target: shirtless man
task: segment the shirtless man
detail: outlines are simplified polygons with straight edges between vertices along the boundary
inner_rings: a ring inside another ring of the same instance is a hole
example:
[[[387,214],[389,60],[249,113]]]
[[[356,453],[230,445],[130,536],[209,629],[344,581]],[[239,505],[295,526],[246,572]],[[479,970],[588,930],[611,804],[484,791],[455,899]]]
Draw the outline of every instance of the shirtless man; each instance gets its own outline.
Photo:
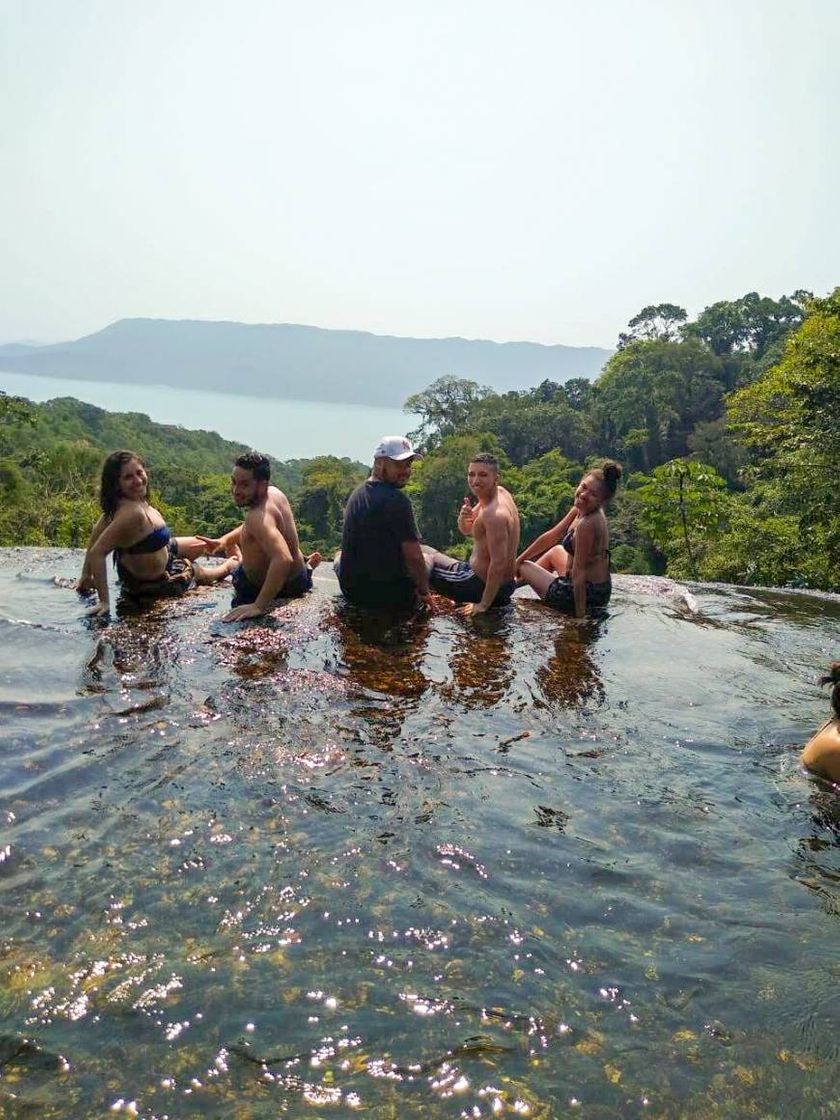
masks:
[[[315,552],[306,563],[301,551],[292,509],[284,493],[270,484],[270,460],[257,452],[249,452],[236,458],[231,477],[231,489],[235,504],[248,510],[243,524],[217,541],[207,541],[229,553],[238,546],[242,561],[232,573],[234,589],[233,608],[222,620],[228,622],[264,615],[274,607],[277,599],[298,597],[312,588],[312,569],[321,559]]]
[[[475,604],[466,608],[466,613],[476,616],[508,602],[515,587],[515,560],[519,543],[520,525],[518,510],[510,493],[499,485],[498,459],[487,453],[480,453],[470,461],[468,469],[468,485],[478,501],[474,506],[466,496],[458,516],[458,528],[463,534],[474,538],[474,548],[469,562],[459,561],[423,545],[423,550],[429,571],[429,580],[432,590],[461,603]]]

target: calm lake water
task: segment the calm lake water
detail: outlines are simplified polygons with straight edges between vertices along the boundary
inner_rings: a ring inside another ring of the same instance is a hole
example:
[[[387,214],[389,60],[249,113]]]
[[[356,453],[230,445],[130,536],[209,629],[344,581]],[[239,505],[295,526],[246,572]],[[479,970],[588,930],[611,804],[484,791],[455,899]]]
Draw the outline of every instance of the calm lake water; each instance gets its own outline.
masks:
[[[157,422],[216,432],[224,438],[244,443],[282,460],[330,454],[369,464],[375,447],[384,434],[402,434],[417,427],[420,418],[393,408],[379,408],[341,403],[298,401],[177,389],[155,385],[141,386],[92,381],[79,381],[0,372],[0,390],[38,402],[60,397],[72,397],[111,411],[144,413]]]
[[[801,772],[797,750],[829,709],[814,679],[837,652],[840,597],[693,585],[689,598],[665,581],[619,576],[608,619],[580,626],[527,598],[480,626],[445,608],[424,621],[390,629],[347,612],[326,573],[308,598],[282,607],[266,627],[222,625],[230,591],[216,587],[103,625],[84,620],[76,595],[51,581],[79,570],[81,553],[8,549],[0,553],[0,908],[0,1115],[60,1119],[118,1115],[167,1118],[383,1117],[826,1118],[840,1115],[838,988],[840,977],[840,795]]]

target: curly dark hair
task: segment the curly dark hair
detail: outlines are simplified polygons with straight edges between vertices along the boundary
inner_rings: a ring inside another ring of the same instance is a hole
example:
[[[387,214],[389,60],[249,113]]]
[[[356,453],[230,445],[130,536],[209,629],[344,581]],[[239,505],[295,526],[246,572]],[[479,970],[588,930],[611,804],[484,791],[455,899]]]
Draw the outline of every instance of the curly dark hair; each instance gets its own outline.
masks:
[[[113,516],[117,509],[121,497],[120,488],[120,477],[122,469],[129,461],[136,460],[148,471],[146,464],[142,457],[132,451],[123,449],[114,452],[107,456],[103,463],[99,491],[99,500],[102,511],[109,518]]]
[[[268,482],[270,479],[270,460],[267,456],[255,451],[249,451],[238,456],[234,461],[234,465],[252,473],[255,479]]]

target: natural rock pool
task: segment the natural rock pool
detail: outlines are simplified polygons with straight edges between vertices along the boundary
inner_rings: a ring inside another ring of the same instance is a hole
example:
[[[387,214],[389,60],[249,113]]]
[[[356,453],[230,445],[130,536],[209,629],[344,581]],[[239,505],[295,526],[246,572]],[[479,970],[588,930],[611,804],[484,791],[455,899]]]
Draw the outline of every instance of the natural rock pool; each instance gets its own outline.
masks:
[[[85,620],[77,595],[52,583],[80,568],[81,553],[8,549],[0,554],[0,1113],[4,1117],[344,1117],[828,1117],[840,1115],[838,982],[840,978],[840,793],[801,772],[798,750],[829,709],[814,679],[838,653],[839,596],[692,585],[689,597],[668,582],[619,576],[608,618],[580,625],[518,596],[509,612],[480,626],[445,608],[427,620],[391,629],[347,611],[322,568],[312,596],[279,609],[269,626],[223,625],[229,590],[211,588],[102,625]]]

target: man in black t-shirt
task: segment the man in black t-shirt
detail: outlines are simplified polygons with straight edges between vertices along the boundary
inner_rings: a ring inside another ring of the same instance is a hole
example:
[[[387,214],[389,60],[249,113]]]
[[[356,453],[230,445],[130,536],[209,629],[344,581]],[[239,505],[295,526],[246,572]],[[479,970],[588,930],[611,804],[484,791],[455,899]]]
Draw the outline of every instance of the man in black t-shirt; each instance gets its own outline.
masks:
[[[374,463],[370,478],[354,490],[345,509],[341,552],[334,565],[342,591],[348,600],[359,606],[409,608],[417,605],[418,596],[424,599],[429,595],[428,575],[411,504],[401,490],[409,480],[413,462],[417,455],[408,440],[399,435],[382,438],[374,453]]]

